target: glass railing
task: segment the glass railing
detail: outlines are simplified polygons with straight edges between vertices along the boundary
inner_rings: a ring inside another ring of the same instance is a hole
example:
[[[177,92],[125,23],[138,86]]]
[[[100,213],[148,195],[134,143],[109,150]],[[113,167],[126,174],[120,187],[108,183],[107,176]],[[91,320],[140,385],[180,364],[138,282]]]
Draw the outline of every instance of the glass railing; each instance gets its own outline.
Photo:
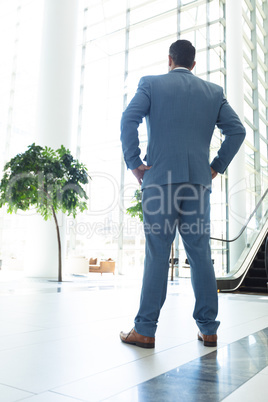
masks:
[[[238,287],[239,282],[241,283],[261,245],[264,241],[268,232],[268,188],[259,200],[256,206],[239,232],[234,238],[228,239],[224,239],[213,237],[210,239],[220,241],[233,247],[236,247],[236,243],[240,241],[239,247],[241,247],[241,237],[243,240],[244,247],[237,260],[230,268],[229,272],[221,276],[217,276],[217,282],[226,281],[233,281],[233,285],[229,288]]]

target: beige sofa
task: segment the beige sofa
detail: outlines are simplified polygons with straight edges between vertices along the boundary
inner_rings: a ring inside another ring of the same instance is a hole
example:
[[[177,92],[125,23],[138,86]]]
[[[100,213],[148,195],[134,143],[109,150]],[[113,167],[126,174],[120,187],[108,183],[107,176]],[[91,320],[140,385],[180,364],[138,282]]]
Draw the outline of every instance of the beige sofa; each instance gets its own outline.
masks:
[[[107,260],[101,260],[98,265],[97,262],[97,258],[90,258],[89,263],[89,272],[101,273],[102,276],[102,273],[113,273],[114,275],[115,269],[115,261],[110,258]]]

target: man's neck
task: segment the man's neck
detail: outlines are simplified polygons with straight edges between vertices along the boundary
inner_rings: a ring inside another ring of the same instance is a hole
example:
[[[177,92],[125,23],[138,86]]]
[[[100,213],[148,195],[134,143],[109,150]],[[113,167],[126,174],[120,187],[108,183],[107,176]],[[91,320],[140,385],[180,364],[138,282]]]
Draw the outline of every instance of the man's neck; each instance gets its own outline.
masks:
[[[184,67],[178,66],[174,67],[174,70],[178,69],[182,69],[190,71],[189,70],[189,69]]]

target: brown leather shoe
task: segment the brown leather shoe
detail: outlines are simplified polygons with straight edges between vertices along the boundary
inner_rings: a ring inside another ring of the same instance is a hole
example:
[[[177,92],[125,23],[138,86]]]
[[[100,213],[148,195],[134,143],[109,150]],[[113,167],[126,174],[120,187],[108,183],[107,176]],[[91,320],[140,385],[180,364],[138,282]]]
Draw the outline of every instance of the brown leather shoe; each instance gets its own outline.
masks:
[[[139,334],[133,329],[128,333],[124,333],[122,330],[120,333],[120,338],[122,342],[144,348],[154,348],[155,346],[155,338],[153,337],[147,337]]]
[[[202,334],[199,330],[198,335],[198,340],[203,341],[204,346],[211,347],[216,347],[217,345],[217,336],[216,334],[212,335],[206,335]]]

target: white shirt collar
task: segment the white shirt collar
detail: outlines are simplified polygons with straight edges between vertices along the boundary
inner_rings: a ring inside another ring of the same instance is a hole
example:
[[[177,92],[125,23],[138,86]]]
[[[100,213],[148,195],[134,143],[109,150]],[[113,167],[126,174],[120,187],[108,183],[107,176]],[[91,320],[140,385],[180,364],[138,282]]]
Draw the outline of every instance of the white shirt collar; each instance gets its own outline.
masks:
[[[174,70],[181,69],[188,70],[189,71],[187,68],[183,67],[178,67],[174,68]]]

